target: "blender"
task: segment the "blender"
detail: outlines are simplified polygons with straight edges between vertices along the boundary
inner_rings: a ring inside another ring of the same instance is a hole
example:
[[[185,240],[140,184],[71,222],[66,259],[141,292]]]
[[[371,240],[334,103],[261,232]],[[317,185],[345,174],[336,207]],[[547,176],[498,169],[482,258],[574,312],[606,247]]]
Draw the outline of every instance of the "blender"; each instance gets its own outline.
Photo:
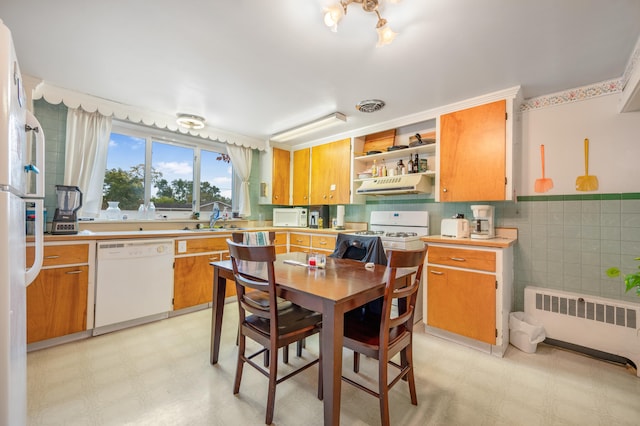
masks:
[[[52,223],[51,234],[78,234],[78,222],[76,212],[82,207],[82,193],[77,186],[56,185],[57,205]]]
[[[491,239],[495,237],[494,214],[494,206],[488,205],[471,205],[470,207],[473,213],[473,218],[471,221],[471,233],[470,237],[473,239]]]

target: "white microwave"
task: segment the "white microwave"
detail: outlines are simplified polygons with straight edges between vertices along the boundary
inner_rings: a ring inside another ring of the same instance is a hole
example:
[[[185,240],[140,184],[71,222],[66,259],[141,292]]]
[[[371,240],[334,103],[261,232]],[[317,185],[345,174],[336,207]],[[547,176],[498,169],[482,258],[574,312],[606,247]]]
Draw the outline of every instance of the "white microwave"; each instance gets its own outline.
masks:
[[[297,207],[293,208],[273,208],[273,226],[278,227],[307,227],[308,223],[307,218],[307,208],[302,208]]]

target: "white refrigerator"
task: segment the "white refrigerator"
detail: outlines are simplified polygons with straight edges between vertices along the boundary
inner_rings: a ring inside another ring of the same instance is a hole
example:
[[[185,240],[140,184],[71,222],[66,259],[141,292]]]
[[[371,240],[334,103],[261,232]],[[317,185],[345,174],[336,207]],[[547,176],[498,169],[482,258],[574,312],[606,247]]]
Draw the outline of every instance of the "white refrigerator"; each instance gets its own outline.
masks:
[[[26,371],[26,288],[36,277],[42,264],[44,175],[44,136],[36,119],[26,108],[26,97],[10,31],[0,20],[0,235],[0,425],[26,425]],[[36,223],[34,265],[26,266],[26,203],[35,203]],[[30,134],[35,134],[35,164],[29,164],[30,153],[29,144]],[[30,175],[34,176],[35,185],[30,183]]]

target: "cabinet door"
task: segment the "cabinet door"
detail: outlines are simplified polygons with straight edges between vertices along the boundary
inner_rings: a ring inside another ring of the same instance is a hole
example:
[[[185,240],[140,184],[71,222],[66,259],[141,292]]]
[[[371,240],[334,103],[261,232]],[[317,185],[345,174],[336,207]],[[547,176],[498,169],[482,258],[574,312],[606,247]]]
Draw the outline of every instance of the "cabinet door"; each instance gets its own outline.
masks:
[[[496,102],[442,115],[440,119],[440,183],[439,196],[441,202],[460,201],[488,201],[505,199],[506,179],[506,100],[501,100]]]
[[[309,205],[309,191],[310,169],[310,148],[303,149],[293,152],[293,205]]]
[[[430,266],[426,269],[428,273],[427,284],[427,325],[491,344],[496,344],[496,279],[494,275]]]
[[[76,266],[48,269],[43,269],[31,285],[27,287],[27,343],[31,343],[78,332],[86,330],[88,283],[88,266]]]
[[[351,140],[348,138],[342,140],[313,147],[311,157],[311,204],[345,204],[349,203],[350,193],[350,174]]]
[[[197,256],[182,257],[175,259],[174,275],[174,292],[173,309],[177,310],[210,302],[212,301],[213,279],[213,268],[210,264],[210,262],[219,260],[219,255],[201,255]]]
[[[277,148],[272,148],[273,156],[272,181],[272,203],[278,205],[288,205],[290,193],[289,191],[290,181],[290,153],[289,151]]]

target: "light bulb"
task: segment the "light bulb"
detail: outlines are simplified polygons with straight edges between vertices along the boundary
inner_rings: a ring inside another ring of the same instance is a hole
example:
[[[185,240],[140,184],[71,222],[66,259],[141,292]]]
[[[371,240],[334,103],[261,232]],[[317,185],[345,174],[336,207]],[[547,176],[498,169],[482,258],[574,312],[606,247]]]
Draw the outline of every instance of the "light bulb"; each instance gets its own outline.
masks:
[[[336,5],[331,6],[325,10],[324,21],[325,25],[331,28],[331,31],[336,32],[337,30],[337,25],[344,15],[344,11],[341,5],[336,4]]]
[[[397,33],[391,30],[387,23],[382,26],[377,28],[378,36],[378,41],[376,47],[379,47],[390,44],[394,40],[397,35]]]

